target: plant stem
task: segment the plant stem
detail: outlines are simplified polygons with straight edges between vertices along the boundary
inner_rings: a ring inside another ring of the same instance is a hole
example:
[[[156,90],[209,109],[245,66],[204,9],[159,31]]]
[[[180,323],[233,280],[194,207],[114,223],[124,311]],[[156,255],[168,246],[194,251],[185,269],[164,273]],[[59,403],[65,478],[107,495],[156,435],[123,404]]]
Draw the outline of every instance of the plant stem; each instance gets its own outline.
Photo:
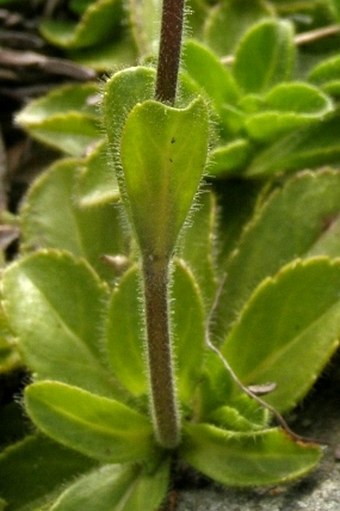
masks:
[[[156,438],[159,444],[165,448],[172,449],[178,445],[180,438],[179,414],[177,408],[174,383],[172,355],[169,324],[168,289],[168,279],[169,267],[168,260],[155,260],[146,256],[143,266],[144,287],[147,339],[147,351],[151,392],[151,402]]]
[[[181,48],[184,14],[184,0],[163,0],[161,32],[159,51],[155,96],[158,101],[172,105],[175,103]]]

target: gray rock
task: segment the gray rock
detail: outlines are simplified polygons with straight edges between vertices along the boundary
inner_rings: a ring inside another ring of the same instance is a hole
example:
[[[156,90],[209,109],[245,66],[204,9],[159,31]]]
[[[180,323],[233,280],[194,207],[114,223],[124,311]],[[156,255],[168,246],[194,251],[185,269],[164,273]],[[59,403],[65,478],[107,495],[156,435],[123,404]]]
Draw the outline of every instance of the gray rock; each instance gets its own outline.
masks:
[[[321,439],[325,439],[329,445],[325,450],[324,458],[317,469],[302,480],[288,486],[261,490],[235,490],[212,485],[201,489],[197,488],[187,489],[180,492],[177,511],[319,511],[340,511],[340,404],[340,384],[338,378],[330,378],[323,382],[320,389],[312,394],[303,406],[295,414],[297,418],[291,417],[290,423],[295,431],[307,437]]]

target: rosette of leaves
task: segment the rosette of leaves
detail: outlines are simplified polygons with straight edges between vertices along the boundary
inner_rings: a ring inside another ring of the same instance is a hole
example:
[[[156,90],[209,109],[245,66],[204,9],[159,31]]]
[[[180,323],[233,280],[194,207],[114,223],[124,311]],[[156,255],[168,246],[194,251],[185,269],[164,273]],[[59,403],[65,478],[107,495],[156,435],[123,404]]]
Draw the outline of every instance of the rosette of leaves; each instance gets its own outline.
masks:
[[[32,372],[32,382],[24,391],[23,408],[39,431],[4,450],[0,456],[0,497],[14,510],[75,511],[83,507],[105,511],[109,509],[156,511],[167,494],[173,470],[188,465],[222,484],[244,487],[283,483],[303,475],[315,466],[321,455],[321,448],[273,425],[271,411],[286,412],[304,397],[338,345],[340,330],[340,273],[338,231],[340,176],[334,169],[299,174],[263,197],[228,261],[228,279],[222,285],[215,321],[222,329],[216,335],[210,326],[210,310],[221,275],[211,241],[217,225],[213,194],[203,195],[201,210],[190,213],[203,170],[207,151],[208,129],[207,111],[203,99],[180,100],[173,108],[150,99],[154,81],[153,69],[138,67],[116,73],[105,88],[104,117],[112,154],[108,172],[101,144],[86,158],[67,159],[54,165],[31,187],[21,213],[25,254],[5,270],[2,281],[4,310],[22,357]],[[146,346],[140,256],[159,261],[167,257],[171,263],[170,288],[172,369],[178,435],[174,446],[165,445],[150,402],[150,354]],[[262,405],[247,392],[247,386],[262,386],[270,381],[273,385]],[[123,214],[129,217],[132,229],[127,232],[119,218]],[[159,190],[159,173],[167,182],[166,188]],[[119,188],[108,175],[117,172]],[[191,213],[191,225],[181,229]],[[113,268],[105,267],[102,256]],[[124,214],[116,209],[124,205]]]
[[[238,176],[256,178],[269,177],[276,173],[295,171],[307,166],[312,168],[339,161],[339,120],[337,109],[338,74],[336,57],[325,59],[314,57],[317,62],[316,67],[307,72],[300,69],[304,57],[297,45],[294,35],[294,25],[289,21],[274,17],[263,19],[252,25],[237,44],[229,67],[222,64],[221,60],[210,48],[195,40],[187,41],[184,54],[185,69],[209,98],[215,112],[219,127],[216,145],[210,156],[211,161],[210,170],[216,176]],[[200,72],[204,62],[205,73]]]
[[[132,40],[123,28],[124,20],[124,10],[122,0],[71,0],[64,5],[60,13],[54,13],[53,17],[45,18],[40,24],[39,28],[41,34],[47,42],[64,50],[72,59],[101,71],[111,68],[116,65],[126,64],[133,61],[135,57],[135,49]]]

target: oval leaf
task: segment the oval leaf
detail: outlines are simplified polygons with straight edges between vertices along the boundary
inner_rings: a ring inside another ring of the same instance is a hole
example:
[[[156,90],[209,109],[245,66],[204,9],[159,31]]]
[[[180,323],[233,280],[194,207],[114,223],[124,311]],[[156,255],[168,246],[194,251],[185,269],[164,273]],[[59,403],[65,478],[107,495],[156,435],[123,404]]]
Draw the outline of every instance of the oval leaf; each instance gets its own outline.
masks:
[[[26,362],[39,378],[51,378],[76,385],[100,394],[109,395],[117,395],[117,390],[112,377],[106,367],[106,361],[101,349],[103,325],[103,312],[107,298],[107,291],[96,275],[84,262],[73,259],[70,255],[54,251],[33,254],[10,266],[5,272],[3,277],[4,307],[12,328],[19,339],[19,348]]]
[[[106,511],[116,509],[120,511],[155,511],[159,507],[167,492],[169,475],[169,463],[163,463],[154,474],[146,474],[141,467],[134,465],[105,465],[80,478],[62,493],[50,511],[73,511],[81,509],[89,509],[99,511]]]
[[[83,48],[88,47],[109,39],[116,30],[120,23],[122,16],[122,3],[118,0],[99,0],[90,2],[81,19],[78,23],[64,21],[46,20],[40,26],[40,31],[46,40],[55,45],[64,48]]]
[[[173,108],[151,100],[135,106],[129,115],[123,131],[121,146],[121,157],[125,180],[126,195],[125,200],[133,222],[142,252],[162,259],[169,256],[173,248],[180,230],[186,218],[200,182],[206,159],[208,140],[208,117],[206,105],[200,97],[184,109]],[[195,143],[192,151],[188,152],[188,148],[194,139]]]
[[[297,130],[281,138],[268,147],[263,150],[258,152],[243,174],[248,177],[267,177],[275,174],[307,168],[316,169],[325,165],[334,163],[338,164],[340,157],[340,146],[339,142],[340,124],[340,118],[336,116],[315,125]]]
[[[246,227],[235,250],[227,263],[225,270],[228,276],[224,289],[221,295],[216,319],[220,326],[226,331],[237,317],[250,295],[263,279],[274,274],[284,265],[298,257],[304,257],[312,255],[322,255],[340,256],[340,240],[333,225],[340,213],[340,176],[338,171],[329,169],[316,172],[307,172],[301,173],[287,181],[283,187],[277,188],[257,210],[253,218]]]
[[[340,261],[321,257],[294,262],[279,271],[277,275],[262,282],[250,298],[221,349],[225,357],[244,385],[261,384],[273,381],[277,387],[263,399],[281,411],[288,410],[304,397],[339,344],[340,330]]]
[[[92,189],[92,194],[86,193],[85,177],[81,172],[81,168],[85,163],[78,160],[67,159],[58,161],[43,173],[32,185],[24,202],[21,212],[23,247],[25,251],[39,248],[57,248],[69,251],[75,256],[85,258],[98,272],[103,277],[111,280],[113,275],[112,270],[103,264],[101,257],[108,254],[113,255],[126,253],[126,236],[122,228],[120,220],[120,214],[113,202],[112,192],[104,192],[103,188]],[[97,185],[100,178],[86,176]],[[77,196],[77,192],[83,192],[86,194]],[[108,179],[108,183],[112,183],[112,179]]]
[[[246,92],[264,92],[276,84],[290,79],[294,63],[295,54],[293,36],[293,27],[288,21],[273,19],[268,19],[260,22],[251,28],[245,35],[241,41],[237,49],[233,69],[236,80],[242,89]]]
[[[234,433],[206,424],[191,424],[186,426],[181,453],[185,460],[196,469],[211,478],[223,484],[234,486],[249,486],[281,484],[303,475],[314,467],[320,459],[321,451],[317,445],[293,442],[282,430],[274,429],[248,433]]]
[[[253,0],[250,2],[247,0],[225,0],[221,3],[216,3],[208,12],[208,16],[205,20],[205,27],[204,36],[210,47],[220,55],[225,55],[233,53],[239,40],[247,29],[254,23],[262,18],[272,15],[273,11],[270,5],[259,0]]]
[[[237,86],[231,73],[221,62],[219,58],[210,50],[202,44],[194,40],[189,40],[185,42],[183,50],[183,62],[185,69],[190,75],[201,87],[208,96],[213,102],[217,110],[226,102],[234,104],[237,101],[239,94]],[[204,68],[204,73],[201,72]]]
[[[99,93],[98,84],[90,84],[62,86],[43,97],[30,102],[16,117],[16,122],[30,132],[31,136],[67,154],[74,156],[82,156],[89,145],[100,139],[101,135],[98,125],[98,117],[97,106],[93,100]]]
[[[147,418],[120,402],[93,394],[82,389],[61,383],[49,381],[43,381],[28,386],[25,391],[25,407],[28,414],[37,427],[54,440],[97,460],[113,463],[134,462],[152,457],[154,449],[152,426]]]
[[[19,511],[43,509],[48,502],[52,502],[67,483],[71,484],[76,478],[92,469],[98,462],[64,446],[59,445],[43,435],[31,435],[4,450],[0,456],[0,496],[8,502],[8,509]]]
[[[144,345],[143,320],[141,314],[139,299],[140,289],[138,269],[132,268],[122,278],[117,289],[113,293],[109,310],[107,329],[107,348],[111,365],[120,382],[132,393],[137,396],[147,393],[148,385],[146,370],[146,358],[144,352]],[[190,404],[193,390],[197,384],[200,375],[203,358],[204,330],[204,319],[202,302],[197,286],[192,274],[183,262],[177,261],[174,268],[171,296],[172,300],[174,346],[175,354],[179,395],[182,401]],[[190,350],[190,359],[186,356]]]
[[[264,98],[264,110],[247,116],[245,120],[245,126],[249,134],[254,140],[265,141],[274,139],[283,134],[298,128],[323,120],[327,114],[331,113],[334,109],[333,104],[330,98],[315,87],[304,83],[289,83],[285,84],[280,84],[272,89]]]

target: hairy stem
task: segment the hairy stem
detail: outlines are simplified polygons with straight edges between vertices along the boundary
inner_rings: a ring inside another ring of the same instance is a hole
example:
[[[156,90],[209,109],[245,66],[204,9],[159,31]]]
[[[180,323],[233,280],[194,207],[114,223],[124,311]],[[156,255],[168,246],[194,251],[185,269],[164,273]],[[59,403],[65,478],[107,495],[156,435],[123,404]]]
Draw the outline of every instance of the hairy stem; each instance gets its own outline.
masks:
[[[178,445],[180,438],[179,413],[177,407],[175,392],[169,322],[168,291],[168,260],[155,260],[150,257],[145,257],[143,267],[144,287],[147,339],[147,351],[151,392],[151,399],[152,413],[156,438],[159,444],[165,448],[171,449]]]
[[[161,102],[173,105],[176,97],[178,74],[180,59],[182,37],[184,13],[184,0],[163,0],[161,32],[157,72],[155,98]]]

